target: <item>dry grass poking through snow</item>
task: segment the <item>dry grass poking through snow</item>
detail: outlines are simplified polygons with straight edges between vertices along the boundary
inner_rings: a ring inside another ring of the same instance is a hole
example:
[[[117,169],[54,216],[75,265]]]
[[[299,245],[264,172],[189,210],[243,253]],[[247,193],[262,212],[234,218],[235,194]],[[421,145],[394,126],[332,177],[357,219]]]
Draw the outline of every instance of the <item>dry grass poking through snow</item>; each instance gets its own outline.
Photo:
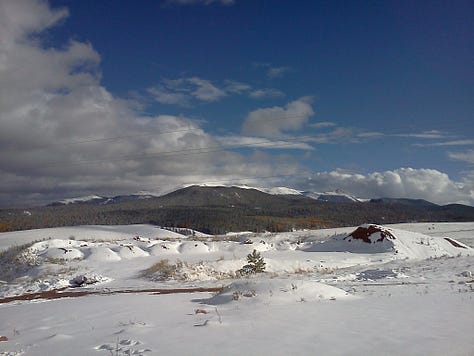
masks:
[[[43,240],[37,240],[35,241],[21,245],[14,245],[0,252],[0,280],[9,282],[15,279],[21,274],[25,274],[35,266],[38,265],[37,256],[29,250],[32,245]]]
[[[178,261],[177,264],[170,264],[168,259],[162,259],[154,264],[146,270],[142,271],[141,276],[153,280],[158,280],[162,281],[171,279],[175,279],[177,276],[178,264],[182,265],[182,262]]]
[[[218,280],[236,278],[236,274],[233,272],[226,273],[217,271],[203,261],[196,263],[189,263],[178,260],[175,264],[171,264],[167,259],[162,259],[140,273],[140,277],[155,281],[177,280],[182,281],[207,280]]]

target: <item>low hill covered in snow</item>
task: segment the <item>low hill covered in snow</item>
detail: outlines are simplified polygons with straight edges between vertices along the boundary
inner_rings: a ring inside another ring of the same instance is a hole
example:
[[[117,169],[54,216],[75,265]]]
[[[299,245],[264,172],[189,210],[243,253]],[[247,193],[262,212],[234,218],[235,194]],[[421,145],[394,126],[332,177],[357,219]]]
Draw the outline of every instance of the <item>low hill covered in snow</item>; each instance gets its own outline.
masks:
[[[466,245],[449,237],[430,236],[420,233],[390,228],[373,224],[366,224],[359,227],[349,234],[342,234],[334,237],[326,241],[311,246],[307,251],[320,252],[340,252],[363,253],[390,253],[401,259],[408,258],[430,258],[444,256],[453,256],[472,253],[472,249]]]

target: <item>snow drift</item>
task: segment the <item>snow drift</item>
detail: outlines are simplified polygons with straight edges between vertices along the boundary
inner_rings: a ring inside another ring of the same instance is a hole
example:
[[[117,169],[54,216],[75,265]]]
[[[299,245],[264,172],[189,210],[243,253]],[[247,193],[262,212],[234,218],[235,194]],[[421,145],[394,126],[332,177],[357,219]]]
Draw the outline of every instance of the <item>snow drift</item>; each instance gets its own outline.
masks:
[[[202,300],[203,304],[214,305],[222,305],[234,302],[254,302],[270,304],[290,304],[298,302],[304,302],[326,300],[333,300],[355,297],[341,289],[318,282],[308,280],[275,278],[273,279],[260,279],[238,280],[225,287],[222,292],[208,299]]]

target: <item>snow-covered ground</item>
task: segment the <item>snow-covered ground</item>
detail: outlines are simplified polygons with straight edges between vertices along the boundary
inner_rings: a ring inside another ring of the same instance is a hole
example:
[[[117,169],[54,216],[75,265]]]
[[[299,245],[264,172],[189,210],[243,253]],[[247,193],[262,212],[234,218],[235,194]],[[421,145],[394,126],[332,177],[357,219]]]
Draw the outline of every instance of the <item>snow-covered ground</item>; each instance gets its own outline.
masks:
[[[0,341],[0,355],[150,355],[161,354],[184,355],[298,354],[305,355],[474,355],[474,303],[473,299],[474,267],[474,223],[425,223],[382,226],[367,226],[274,234],[231,234],[219,237],[210,237],[197,234],[188,237],[149,225],[109,226],[88,226],[35,230],[0,234],[0,299],[10,302],[0,304]],[[246,256],[254,250],[259,251],[266,262],[266,272],[250,278],[239,277],[237,270],[247,263]],[[59,299],[13,300],[18,296],[59,289],[63,292],[89,292],[100,293]],[[193,287],[224,287],[219,293],[202,292],[159,295],[143,289],[176,289]]]

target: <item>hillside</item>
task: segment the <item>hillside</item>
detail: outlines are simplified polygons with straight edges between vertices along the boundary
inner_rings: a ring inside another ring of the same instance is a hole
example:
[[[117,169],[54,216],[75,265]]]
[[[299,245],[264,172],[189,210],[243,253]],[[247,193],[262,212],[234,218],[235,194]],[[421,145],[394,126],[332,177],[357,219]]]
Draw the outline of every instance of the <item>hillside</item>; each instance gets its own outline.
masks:
[[[112,225],[148,223],[162,226],[191,228],[208,233],[221,234],[231,231],[289,231],[293,229],[310,228],[314,229],[357,225],[369,222],[378,223],[393,223],[419,221],[474,221],[474,208],[456,204],[444,206],[427,203],[419,203],[408,204],[406,200],[400,202],[395,200],[370,202],[344,202],[322,201],[299,195],[271,195],[255,189],[247,189],[235,187],[210,187],[190,186],[159,197],[130,200],[123,199],[111,204],[74,204],[55,206],[37,207],[29,209],[0,209],[0,231],[11,231],[38,228],[95,224]]]

